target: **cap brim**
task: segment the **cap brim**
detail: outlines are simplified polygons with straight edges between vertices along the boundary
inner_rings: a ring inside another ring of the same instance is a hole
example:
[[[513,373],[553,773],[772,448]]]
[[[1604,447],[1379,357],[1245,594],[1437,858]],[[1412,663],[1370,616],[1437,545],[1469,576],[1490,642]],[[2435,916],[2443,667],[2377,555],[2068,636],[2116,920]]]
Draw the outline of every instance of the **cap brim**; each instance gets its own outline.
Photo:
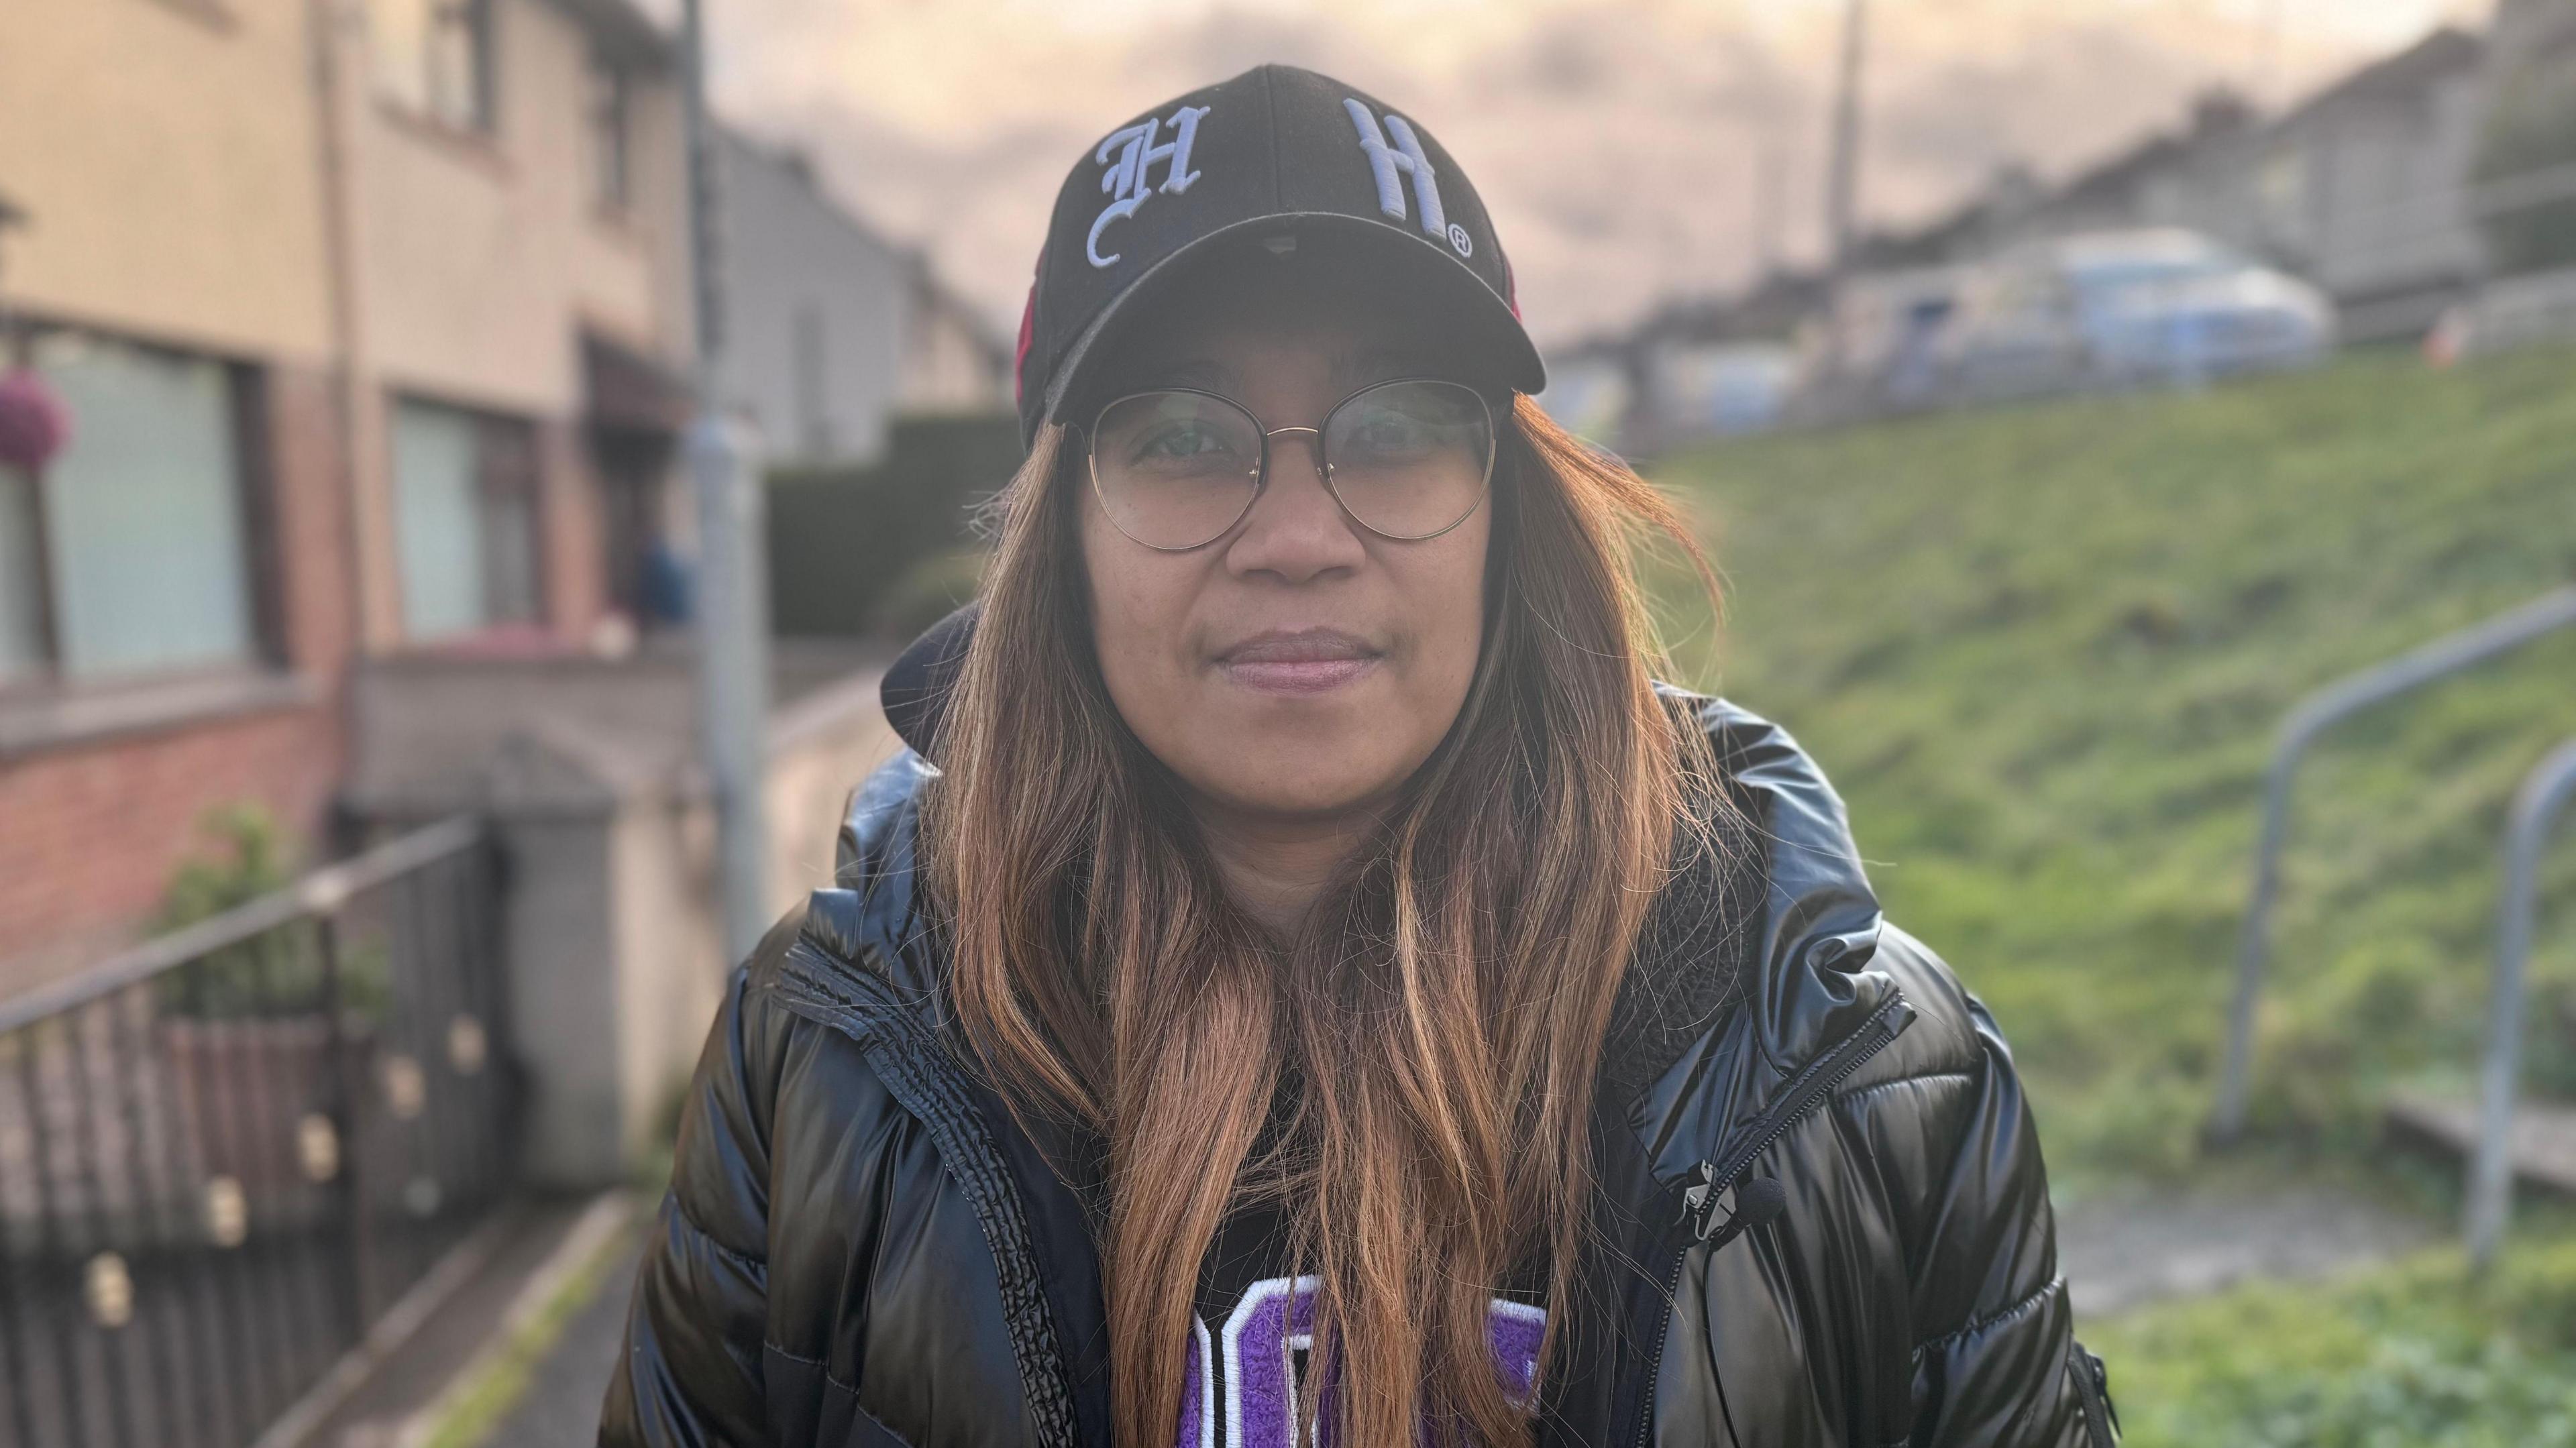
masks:
[[[1431,308],[1453,311],[1466,325],[1465,341],[1489,357],[1494,379],[1518,392],[1534,394],[1545,388],[1544,364],[1511,305],[1430,238],[1377,222],[1336,212],[1284,212],[1235,222],[1194,239],[1157,261],[1096,315],[1052,370],[1041,421],[1066,421],[1061,409],[1067,398],[1080,395],[1088,363],[1111,350],[1101,345],[1117,334],[1118,324],[1208,255],[1251,234],[1285,230],[1303,236],[1328,237],[1364,249],[1388,266],[1407,269],[1411,293]]]

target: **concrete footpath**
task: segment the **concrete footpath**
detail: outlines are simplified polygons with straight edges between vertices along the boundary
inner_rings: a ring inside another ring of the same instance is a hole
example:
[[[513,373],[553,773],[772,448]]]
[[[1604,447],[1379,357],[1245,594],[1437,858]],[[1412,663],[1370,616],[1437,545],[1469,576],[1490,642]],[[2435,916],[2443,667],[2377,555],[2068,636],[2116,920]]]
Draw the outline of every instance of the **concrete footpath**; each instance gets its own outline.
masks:
[[[598,1413],[635,1264],[639,1208],[631,1192],[615,1190],[587,1198],[530,1198],[509,1205],[444,1267],[453,1275],[434,1301],[343,1393],[323,1391],[268,1431],[259,1448],[469,1448],[489,1442],[584,1445],[594,1442]]]
[[[2082,1202],[2059,1214],[2060,1262],[2078,1318],[2097,1319],[2170,1298],[2208,1295],[2254,1279],[2319,1279],[2428,1245],[2440,1235],[2439,1227],[2342,1186],[2294,1183],[2124,1190]]]
[[[626,1313],[639,1251],[639,1236],[632,1229],[599,1275],[592,1298],[565,1321],[560,1337],[529,1376],[525,1393],[482,1441],[480,1448],[587,1448],[595,1442],[603,1397],[622,1345]]]

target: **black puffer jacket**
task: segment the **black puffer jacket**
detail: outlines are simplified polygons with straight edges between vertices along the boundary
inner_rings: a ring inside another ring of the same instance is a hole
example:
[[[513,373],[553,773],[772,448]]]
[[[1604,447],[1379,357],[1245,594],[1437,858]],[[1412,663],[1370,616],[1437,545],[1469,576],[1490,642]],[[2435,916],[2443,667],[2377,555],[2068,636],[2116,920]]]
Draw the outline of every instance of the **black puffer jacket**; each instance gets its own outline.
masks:
[[[1760,838],[1741,842],[1753,864],[1741,878],[1679,880],[1660,901],[1621,998],[1594,1124],[1601,1256],[1583,1267],[1605,1311],[1577,1312],[1541,1392],[1540,1441],[1550,1445],[2111,1445],[2101,1366],[2073,1342],[2035,1130],[2005,1044],[1988,1015],[1929,950],[1882,919],[1858,862],[1839,798],[1785,732],[1724,702],[1668,692],[1676,716],[1709,730]],[[636,1283],[625,1354],[605,1403],[605,1445],[1106,1446],[1110,1424],[1098,1265],[1081,1203],[996,1098],[961,1065],[939,1028],[941,963],[915,907],[915,796],[929,766],[907,753],[861,788],[843,837],[842,881],[774,930],[733,982],[690,1091],[671,1187]]]

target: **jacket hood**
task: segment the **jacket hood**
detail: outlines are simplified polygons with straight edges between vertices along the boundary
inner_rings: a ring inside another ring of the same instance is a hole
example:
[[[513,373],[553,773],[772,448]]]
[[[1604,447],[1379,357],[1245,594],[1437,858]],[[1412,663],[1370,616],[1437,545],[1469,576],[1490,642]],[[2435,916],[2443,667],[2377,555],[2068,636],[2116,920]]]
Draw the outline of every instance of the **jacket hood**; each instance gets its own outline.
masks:
[[[912,752],[930,758],[955,672],[962,662],[980,612],[980,601],[970,601],[932,626],[910,644],[885,673],[880,684],[880,701],[890,724]]]

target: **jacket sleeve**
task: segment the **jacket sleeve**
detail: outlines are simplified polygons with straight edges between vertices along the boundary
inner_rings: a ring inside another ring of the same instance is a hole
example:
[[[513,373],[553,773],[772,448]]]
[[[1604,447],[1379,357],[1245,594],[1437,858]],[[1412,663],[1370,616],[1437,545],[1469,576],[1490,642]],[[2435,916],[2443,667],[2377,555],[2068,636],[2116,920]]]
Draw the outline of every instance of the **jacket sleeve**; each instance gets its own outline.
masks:
[[[678,1133],[671,1184],[645,1244],[629,1310],[624,1347],[606,1396],[598,1441],[605,1448],[699,1448],[703,1445],[749,1448],[768,1444],[763,1375],[769,1170],[769,1111],[775,1087],[763,1079],[764,1058],[745,970],[734,973],[688,1090]]]
[[[1946,1112],[1942,1166],[1913,1240],[1919,1244],[1914,1266],[1917,1340],[1913,1355],[1915,1419],[1910,1441],[1917,1448],[2110,1448],[2116,1439],[2101,1364],[2074,1342],[2068,1292],[2057,1270],[2053,1220],[2037,1136],[2008,1048],[1985,1006],[1961,992],[1960,1000],[1973,1027],[1975,1057],[1956,1116]]]

